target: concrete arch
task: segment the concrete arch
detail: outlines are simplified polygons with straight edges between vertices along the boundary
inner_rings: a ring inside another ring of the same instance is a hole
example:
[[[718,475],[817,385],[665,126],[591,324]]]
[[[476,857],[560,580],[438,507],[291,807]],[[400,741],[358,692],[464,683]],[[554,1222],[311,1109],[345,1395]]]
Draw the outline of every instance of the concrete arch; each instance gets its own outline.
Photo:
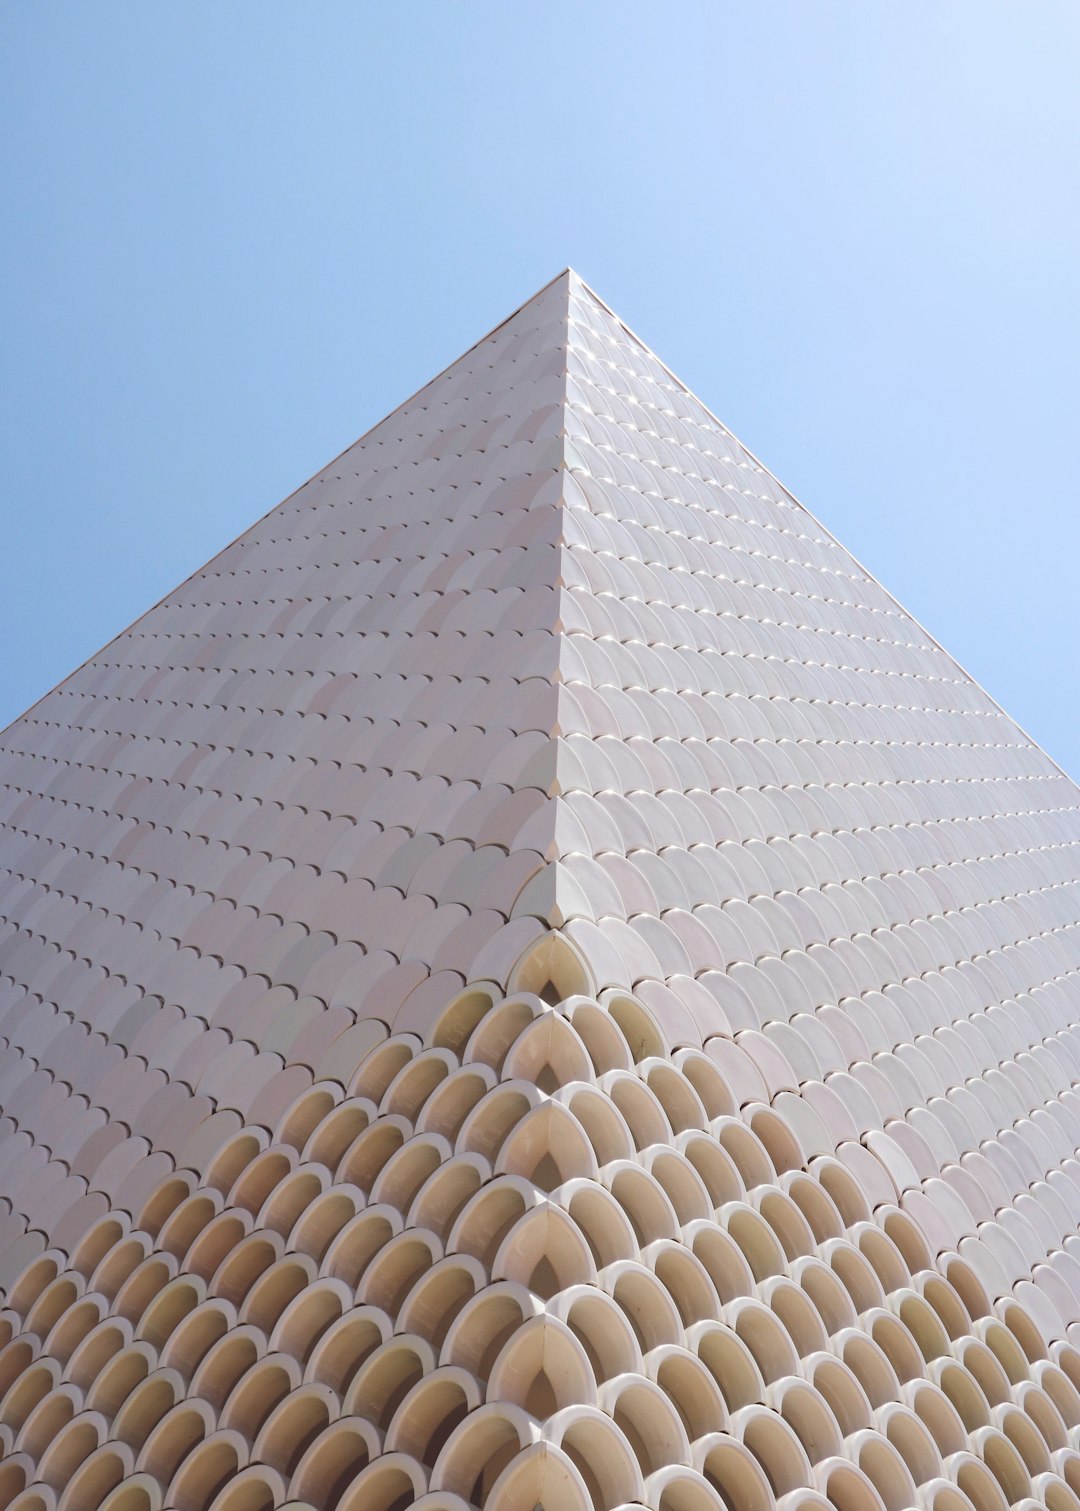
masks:
[[[178,1401],[172,1409],[157,1417],[146,1437],[136,1459],[136,1469],[149,1475],[164,1485],[168,1485],[182,1462],[200,1442],[214,1431],[217,1425],[212,1411],[208,1404],[195,1398]]]
[[[211,1433],[186,1456],[176,1470],[166,1495],[167,1504],[184,1511],[189,1507],[202,1508],[210,1505],[222,1488],[235,1481],[237,1474],[247,1466],[250,1445],[235,1431],[221,1430]]]
[[[530,1416],[541,1420],[568,1406],[595,1404],[597,1384],[586,1351],[572,1330],[557,1318],[545,1313],[528,1319],[506,1340],[491,1366],[486,1388],[489,1401],[504,1401],[520,1407]]]
[[[714,1433],[696,1442],[693,1449],[693,1465],[722,1497],[725,1505],[732,1511],[772,1511],[773,1497],[771,1486],[757,1459],[743,1443],[727,1433]]]
[[[550,1095],[569,1082],[588,1082],[593,1079],[594,1069],[587,1048],[568,1019],[560,1014],[550,1010],[535,1017],[518,1035],[508,1050],[502,1068],[502,1076],[507,1079],[522,1079],[536,1085],[545,1094]]]
[[[584,1404],[567,1407],[551,1417],[544,1427],[545,1440],[560,1448],[575,1466],[585,1483],[594,1506],[617,1507],[630,1502],[640,1502],[645,1492],[640,1468],[626,1439],[610,1416],[593,1407]]]
[[[506,1338],[539,1310],[536,1300],[523,1285],[508,1281],[493,1283],[479,1292],[463,1307],[448,1330],[440,1354],[440,1364],[451,1364],[461,1367],[476,1377],[486,1379],[493,1363]]]
[[[566,1083],[555,1094],[555,1100],[565,1106],[576,1120],[592,1146],[597,1167],[601,1168],[612,1161],[631,1159],[635,1153],[635,1144],[625,1120],[610,1099],[595,1087],[578,1081]]]
[[[263,1354],[253,1362],[232,1388],[219,1411],[219,1422],[222,1427],[236,1430],[249,1442],[255,1442],[272,1412],[302,1383],[299,1364],[289,1356],[280,1354]]]
[[[368,1097],[344,1097],[329,1108],[311,1131],[300,1153],[301,1161],[324,1165],[338,1176],[340,1163],[351,1146],[378,1115],[376,1106]]]
[[[430,1476],[430,1487],[433,1491],[448,1490],[472,1504],[488,1506],[488,1498],[504,1469],[527,1447],[537,1440],[534,1426],[524,1411],[509,1405],[491,1403],[478,1408],[456,1427],[440,1452]]]
[[[726,1429],[728,1420],[727,1406],[717,1381],[698,1355],[678,1345],[662,1345],[650,1352],[645,1361],[649,1377],[655,1380],[678,1413],[691,1443],[709,1433]]]
[[[630,1259],[638,1253],[638,1245],[633,1228],[624,1211],[610,1191],[596,1181],[575,1178],[559,1188],[557,1199],[581,1232],[588,1246],[598,1269],[622,1259]]]
[[[595,1281],[597,1272],[588,1246],[578,1227],[561,1208],[550,1202],[545,1202],[534,1207],[514,1222],[500,1242],[491,1267],[492,1281],[507,1279],[521,1284],[545,1300],[572,1284]]]
[[[417,1383],[436,1368],[436,1357],[429,1343],[415,1335],[394,1334],[367,1357],[353,1375],[342,1401],[344,1414],[358,1414],[375,1424],[384,1433],[388,1429],[399,1401]]]
[[[548,1194],[575,1177],[597,1179],[598,1165],[593,1147],[581,1125],[569,1110],[556,1101],[548,1100],[533,1108],[518,1120],[500,1145],[495,1163],[495,1173],[517,1175]]]
[[[358,1416],[347,1416],[331,1421],[305,1449],[289,1480],[289,1496],[321,1508],[334,1506],[359,1475],[382,1452],[382,1442],[379,1434],[370,1423]]]
[[[602,1173],[602,1182],[611,1192],[631,1223],[640,1249],[657,1239],[677,1237],[679,1222],[674,1207],[660,1183],[634,1160],[619,1160],[606,1165]]]
[[[453,1366],[443,1366],[430,1373],[411,1388],[395,1410],[386,1434],[386,1452],[400,1451],[408,1454],[430,1470],[451,1433],[481,1401],[481,1391],[476,1381],[468,1372]]]
[[[479,1262],[467,1255],[449,1254],[420,1276],[401,1305],[397,1321],[402,1330],[417,1333],[431,1343],[433,1347],[439,1348],[457,1315],[472,1297],[487,1284],[487,1273]]]
[[[376,1306],[392,1315],[396,1314],[408,1293],[419,1278],[443,1257],[443,1246],[433,1233],[420,1229],[406,1229],[388,1241],[370,1261],[356,1287],[357,1302]]]
[[[394,1208],[384,1204],[361,1208],[354,1217],[348,1220],[330,1243],[319,1266],[320,1275],[338,1279],[355,1288],[373,1261],[403,1228],[403,1216]]]
[[[297,1468],[309,1443],[341,1414],[337,1397],[327,1386],[308,1382],[293,1388],[269,1413],[259,1430],[252,1447],[252,1459],[275,1469],[287,1480]]]

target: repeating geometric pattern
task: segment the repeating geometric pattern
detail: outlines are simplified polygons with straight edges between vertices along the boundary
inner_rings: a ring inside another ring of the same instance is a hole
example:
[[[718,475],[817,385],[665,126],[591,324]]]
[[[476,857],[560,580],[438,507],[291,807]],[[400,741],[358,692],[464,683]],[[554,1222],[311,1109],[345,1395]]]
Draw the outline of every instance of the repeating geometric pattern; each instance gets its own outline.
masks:
[[[26,1511],[396,1511],[816,1508],[844,1511],[1080,1511],[1080,791],[602,304],[566,273],[17,721],[1,738],[0,1277],[0,1506]]]

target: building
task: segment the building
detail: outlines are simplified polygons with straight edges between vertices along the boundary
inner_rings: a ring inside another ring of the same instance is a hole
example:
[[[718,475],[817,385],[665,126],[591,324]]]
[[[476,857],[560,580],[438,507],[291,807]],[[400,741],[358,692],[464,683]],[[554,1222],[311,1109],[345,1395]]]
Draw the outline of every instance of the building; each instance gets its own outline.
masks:
[[[1080,791],[573,273],[565,273],[43,699],[1,736],[0,1226],[0,1506],[20,1511],[399,1511],[616,1511],[826,1511],[1080,1511]]]

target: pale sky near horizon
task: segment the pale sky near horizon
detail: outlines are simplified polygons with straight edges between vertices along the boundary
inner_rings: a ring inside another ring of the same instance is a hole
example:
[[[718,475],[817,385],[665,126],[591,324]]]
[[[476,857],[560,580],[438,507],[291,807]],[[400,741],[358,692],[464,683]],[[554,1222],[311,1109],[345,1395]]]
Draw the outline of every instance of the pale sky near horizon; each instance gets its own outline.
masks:
[[[10,720],[569,263],[1057,760],[1080,779],[1077,409],[1080,364],[1080,9],[1074,1],[688,0],[673,8],[629,0],[364,4],[325,0],[190,0],[172,7],[122,0],[9,2],[0,14],[0,113],[5,231],[0,246],[4,591],[0,598],[0,726]]]

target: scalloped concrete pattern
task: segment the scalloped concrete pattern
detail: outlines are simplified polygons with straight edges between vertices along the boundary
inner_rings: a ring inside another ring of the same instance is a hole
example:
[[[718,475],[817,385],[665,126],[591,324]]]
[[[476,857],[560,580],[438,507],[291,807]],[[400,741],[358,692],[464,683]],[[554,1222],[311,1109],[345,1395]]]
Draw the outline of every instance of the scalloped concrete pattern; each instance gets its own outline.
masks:
[[[58,687],[3,734],[0,1223],[0,1506],[22,1511],[467,1511],[769,1511],[1080,1510],[1079,790],[574,275],[567,272]]]

